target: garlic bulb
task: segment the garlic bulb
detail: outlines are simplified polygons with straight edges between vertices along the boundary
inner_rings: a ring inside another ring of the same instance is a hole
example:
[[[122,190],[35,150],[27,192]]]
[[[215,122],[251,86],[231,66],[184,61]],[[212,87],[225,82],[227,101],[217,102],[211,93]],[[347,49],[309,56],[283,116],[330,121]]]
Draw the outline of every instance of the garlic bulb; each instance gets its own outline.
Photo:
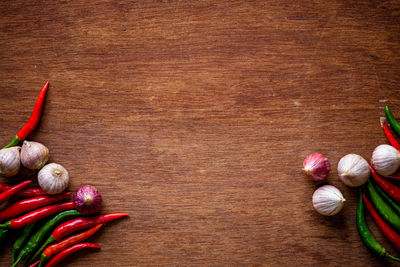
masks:
[[[374,169],[381,175],[386,176],[391,175],[397,171],[397,170],[400,166],[400,152],[392,146],[385,144],[377,146],[372,154],[371,163]]]
[[[45,166],[39,171],[38,176],[38,181],[39,185],[46,193],[51,194],[58,194],[64,191],[68,187],[69,179],[69,175],[67,170],[62,166],[58,164],[54,163],[50,163]]]
[[[363,184],[367,181],[370,175],[369,165],[367,161],[359,155],[355,154],[348,154],[340,159],[337,169],[339,177],[342,182],[348,186],[353,187],[361,186]]]
[[[318,212],[323,215],[331,216],[336,214],[340,212],[344,205],[345,200],[340,190],[335,187],[331,185],[324,185],[316,190],[313,195],[312,200],[314,209]]]
[[[319,153],[313,153],[315,154],[311,154],[304,160],[303,165],[303,170],[307,177],[308,177],[314,181],[320,181],[325,179],[328,175],[330,171],[330,164],[327,158],[321,154]]]
[[[36,170],[41,168],[45,165],[49,158],[49,151],[47,147],[40,143],[31,141],[24,141],[21,150],[21,162],[23,166],[27,168],[32,170]]]
[[[8,177],[16,175],[19,171],[20,167],[20,147],[14,146],[16,147],[12,147],[0,150],[0,175]]]

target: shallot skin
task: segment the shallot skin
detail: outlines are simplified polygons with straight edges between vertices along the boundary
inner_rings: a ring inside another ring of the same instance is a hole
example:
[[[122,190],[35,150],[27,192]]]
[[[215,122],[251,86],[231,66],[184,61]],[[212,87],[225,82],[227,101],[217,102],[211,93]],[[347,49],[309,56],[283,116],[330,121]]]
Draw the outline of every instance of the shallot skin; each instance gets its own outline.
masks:
[[[100,209],[102,200],[102,197],[100,193],[94,186],[88,185],[84,185],[79,188],[75,191],[73,199],[74,199],[76,209],[80,211],[81,213],[86,215],[95,214]]]
[[[331,168],[328,159],[323,155],[319,153],[314,153],[312,154],[311,154],[304,160],[303,165],[303,170],[306,176],[310,178],[311,180],[316,181],[321,181],[328,177]]]

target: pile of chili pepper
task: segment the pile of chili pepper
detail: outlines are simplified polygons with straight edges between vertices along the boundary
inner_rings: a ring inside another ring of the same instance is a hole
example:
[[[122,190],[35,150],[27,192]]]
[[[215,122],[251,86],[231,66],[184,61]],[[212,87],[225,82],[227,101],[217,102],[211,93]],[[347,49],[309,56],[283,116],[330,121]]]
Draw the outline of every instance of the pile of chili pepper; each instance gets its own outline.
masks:
[[[6,190],[0,193],[0,203],[10,199],[24,197],[20,192],[40,192],[40,195],[29,198],[23,198],[11,203],[0,211],[0,242],[6,239],[12,231],[19,231],[19,235],[14,243],[12,251],[12,266],[17,266],[21,261],[25,260],[29,263],[34,263],[34,266],[56,266],[57,263],[71,254],[85,248],[101,248],[97,244],[87,243],[81,243],[97,232],[103,224],[127,216],[127,213],[115,213],[93,216],[85,216],[75,208],[74,202],[61,202],[70,196],[72,192],[66,192],[56,195],[45,195],[37,188],[25,189],[32,182],[28,180],[13,186],[2,184],[1,187]]]
[[[400,258],[394,256],[388,253],[384,247],[378,242],[368,227],[365,217],[365,207],[382,233],[400,253],[400,187],[388,180],[388,177],[382,177],[370,166],[371,177],[360,191],[359,201],[357,207],[356,216],[357,228],[360,235],[361,239],[369,250],[379,256],[388,258],[400,262]],[[390,144],[398,150],[400,150],[400,144],[390,129],[391,129],[400,137],[400,125],[396,120],[387,105],[385,109],[385,114],[390,127],[386,123],[382,121],[382,128]]]
[[[17,266],[20,262],[24,261],[31,266],[55,266],[64,259],[76,252],[86,248],[100,249],[99,245],[93,243],[83,242],[96,233],[105,223],[127,216],[127,213],[116,213],[93,216],[86,216],[77,210],[73,201],[66,201],[70,196],[72,192],[63,192],[57,195],[49,195],[40,188],[27,188],[31,183],[30,179],[12,186],[0,182],[0,203],[2,207],[0,211],[0,245],[15,231],[18,235],[12,247],[12,266]],[[31,117],[14,138],[5,148],[17,145],[22,141],[37,127],[42,113],[45,96],[49,85],[48,81],[41,90]]]

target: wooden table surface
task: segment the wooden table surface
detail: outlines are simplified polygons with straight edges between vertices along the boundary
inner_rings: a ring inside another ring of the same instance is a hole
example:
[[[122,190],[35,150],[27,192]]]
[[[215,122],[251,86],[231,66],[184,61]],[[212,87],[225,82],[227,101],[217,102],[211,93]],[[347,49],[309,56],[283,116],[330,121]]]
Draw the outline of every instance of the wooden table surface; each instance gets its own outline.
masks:
[[[336,168],[339,158],[351,152],[369,159],[375,146],[387,142],[379,125],[384,106],[389,104],[396,116],[400,118],[400,1],[236,1],[129,1],[93,0],[35,1],[9,0],[0,2],[0,143],[6,145],[29,117],[39,90],[48,79],[50,84],[41,124],[29,139],[44,143],[50,149],[51,161],[64,165],[71,173],[70,191],[84,184],[94,184],[102,193],[104,201],[102,212],[129,212],[130,218],[108,224],[91,240],[101,245],[101,252],[83,252],[64,263],[69,266],[381,266],[392,263],[374,257],[360,241],[355,224],[357,189],[347,187],[338,180]],[[322,217],[312,209],[311,196],[317,185],[305,178],[301,172],[302,162],[307,155],[317,151],[326,155],[333,166],[327,182],[338,187],[347,199],[344,210],[335,217]],[[0,249],[0,266],[9,265],[12,239]],[[394,254],[398,255],[374,226],[370,225],[379,240]]]

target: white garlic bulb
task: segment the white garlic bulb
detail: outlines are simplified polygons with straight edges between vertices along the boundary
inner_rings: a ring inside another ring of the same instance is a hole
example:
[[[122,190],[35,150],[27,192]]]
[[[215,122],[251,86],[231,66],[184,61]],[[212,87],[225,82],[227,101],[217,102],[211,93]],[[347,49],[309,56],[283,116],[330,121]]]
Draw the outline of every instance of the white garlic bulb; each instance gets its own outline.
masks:
[[[330,216],[334,215],[340,212],[344,205],[345,200],[340,190],[335,187],[331,185],[325,185],[318,188],[314,193],[312,199],[314,209],[319,213],[323,215]]]
[[[21,148],[17,146],[13,147],[12,147],[0,150],[0,175],[8,177],[16,175],[19,171],[20,167],[20,150]]]
[[[54,163],[50,163],[45,166],[39,171],[38,176],[38,181],[39,185],[46,193],[51,194],[58,194],[64,191],[68,187],[69,179],[69,175],[67,170],[62,166],[58,164]]]
[[[400,153],[398,150],[391,146],[386,144],[382,144],[375,148],[375,149],[372,154],[371,163],[374,169],[381,175],[386,176],[394,174],[400,166]]]
[[[337,169],[340,180],[346,185],[351,187],[355,187],[363,185],[368,179],[370,175],[370,171],[368,162],[362,157],[356,154],[348,154],[340,159]]]
[[[31,141],[24,141],[21,150],[21,162],[23,166],[27,168],[32,170],[36,170],[41,168],[45,165],[49,158],[49,151],[47,147],[40,143]]]

